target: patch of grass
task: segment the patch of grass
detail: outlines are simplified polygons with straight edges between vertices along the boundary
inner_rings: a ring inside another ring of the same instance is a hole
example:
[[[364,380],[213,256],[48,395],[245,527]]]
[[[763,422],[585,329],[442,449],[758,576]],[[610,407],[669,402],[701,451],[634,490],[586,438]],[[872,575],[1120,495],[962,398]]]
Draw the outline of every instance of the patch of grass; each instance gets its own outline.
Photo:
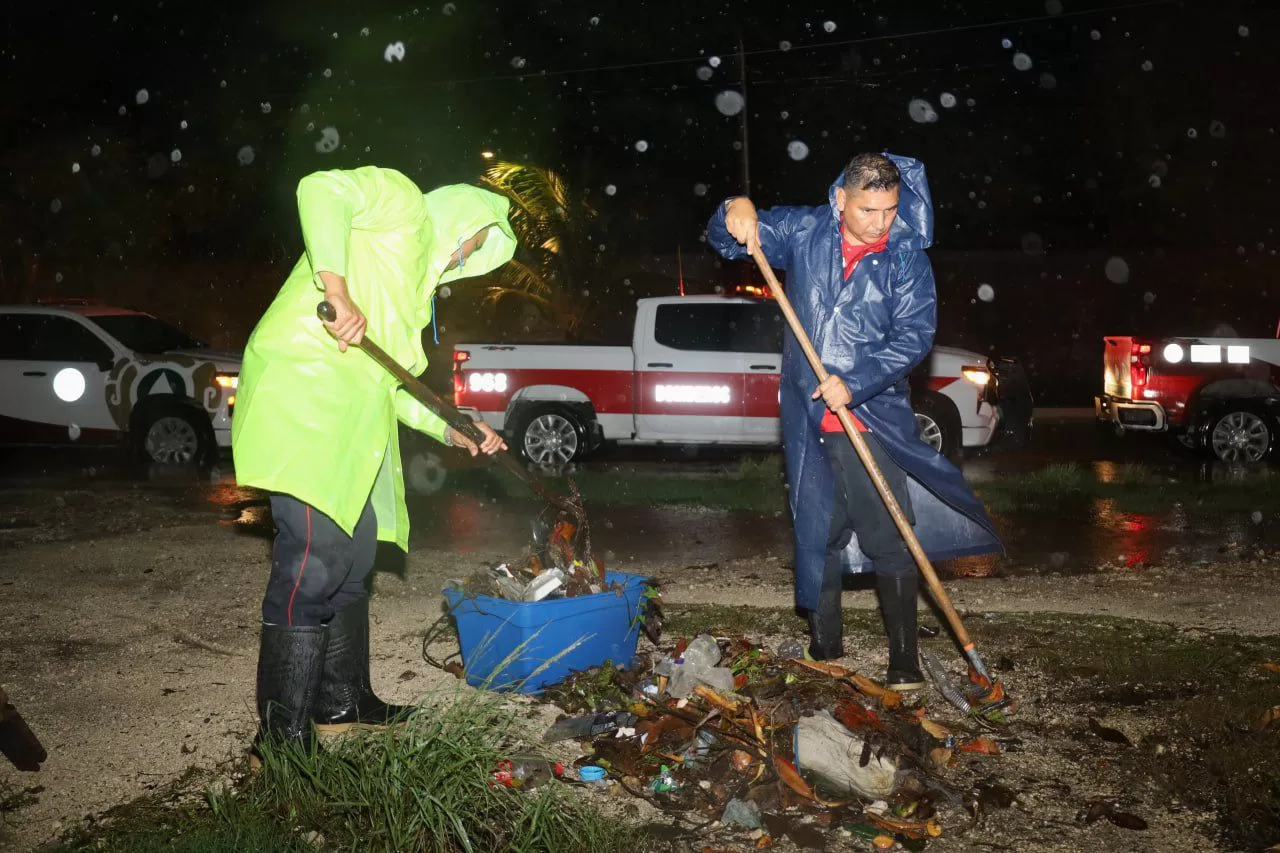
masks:
[[[795,611],[781,608],[733,607],[714,605],[691,605],[678,608],[668,604],[665,610],[664,634],[669,637],[691,638],[699,633],[710,632],[722,636],[738,636],[751,637],[791,635],[803,640],[807,632],[807,623]],[[842,613],[847,637],[872,639],[883,636],[883,627],[879,610],[861,610],[846,607]]]
[[[317,755],[296,744],[264,745],[262,770],[231,790],[206,789],[202,798],[194,797],[192,779],[180,780],[164,794],[141,799],[111,812],[67,841],[61,851],[93,849],[160,851],[172,840],[177,849],[191,853],[218,853],[247,850],[292,853],[317,849],[306,841],[311,832],[323,839],[324,849],[373,853],[483,851],[566,851],[642,851],[647,843],[638,830],[598,811],[578,790],[554,781],[530,791],[491,784],[496,763],[502,759],[537,758],[531,733],[503,696],[462,689],[425,700],[415,721],[397,730],[357,735],[326,743]]]

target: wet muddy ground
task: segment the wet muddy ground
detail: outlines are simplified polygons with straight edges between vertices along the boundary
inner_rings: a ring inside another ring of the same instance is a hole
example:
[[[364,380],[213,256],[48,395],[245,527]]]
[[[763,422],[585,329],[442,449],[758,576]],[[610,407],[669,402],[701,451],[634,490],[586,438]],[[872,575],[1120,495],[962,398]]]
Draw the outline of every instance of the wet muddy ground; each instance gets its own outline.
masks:
[[[982,647],[1023,702],[1016,733],[1022,744],[1004,756],[969,759],[957,771],[964,784],[989,778],[1018,792],[1014,804],[930,845],[935,850],[1247,850],[1223,823],[1250,819],[1247,791],[1257,790],[1255,806],[1274,810],[1280,791],[1275,762],[1258,764],[1268,742],[1250,742],[1252,720],[1280,699],[1280,677],[1256,665],[1280,659],[1275,507],[1258,522],[1249,514],[1214,522],[1098,516],[1069,524],[1054,519],[1001,518],[1010,554],[989,563],[951,563],[948,588]],[[28,456],[9,466],[0,488],[0,679],[51,752],[42,772],[28,775],[0,767],[0,798],[39,785],[32,804],[0,812],[0,848],[31,849],[84,817],[164,786],[192,766],[215,769],[239,758],[255,727],[251,709],[258,612],[271,534],[260,496],[236,487],[229,476],[126,474],[109,460],[46,461]],[[677,630],[753,634],[769,644],[804,632],[790,610],[789,534],[785,517],[723,511],[610,507],[593,513],[596,549],[617,568],[659,578]],[[406,560],[386,553],[374,586],[374,680],[387,699],[405,701],[452,682],[422,662],[419,637],[439,613],[441,584],[517,552],[527,541],[527,503],[447,495],[414,499],[414,547]],[[845,597],[850,614],[850,663],[875,677],[884,663],[873,594],[864,581],[852,579]],[[1083,802],[1107,797],[1151,824],[1141,835],[1104,820],[1087,825],[1076,818]],[[974,479],[1035,461],[1028,456],[971,460],[965,470]],[[1126,733],[1133,747],[1090,740],[1089,716]],[[607,461],[619,466],[680,465],[677,459],[639,457]],[[734,465],[732,458],[694,459],[701,466]],[[827,849],[865,849],[834,836]],[[1248,780],[1223,793],[1221,777]]]

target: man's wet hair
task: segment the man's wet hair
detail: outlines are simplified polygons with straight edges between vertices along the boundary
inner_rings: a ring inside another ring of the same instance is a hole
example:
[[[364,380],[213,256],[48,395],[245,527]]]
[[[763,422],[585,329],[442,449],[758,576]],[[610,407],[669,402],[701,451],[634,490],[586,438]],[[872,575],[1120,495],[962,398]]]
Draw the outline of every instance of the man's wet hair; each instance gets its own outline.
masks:
[[[848,163],[844,170],[844,185],[847,190],[890,190],[900,186],[901,176],[896,165],[885,155],[873,153],[864,153],[856,156]]]

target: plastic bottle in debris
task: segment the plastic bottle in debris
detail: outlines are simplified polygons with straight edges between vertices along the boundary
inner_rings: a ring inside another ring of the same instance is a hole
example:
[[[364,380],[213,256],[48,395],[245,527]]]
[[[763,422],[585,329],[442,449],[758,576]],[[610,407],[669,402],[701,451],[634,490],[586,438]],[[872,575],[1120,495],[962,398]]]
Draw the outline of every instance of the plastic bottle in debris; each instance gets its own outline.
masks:
[[[680,662],[685,666],[691,666],[699,669],[715,667],[721,661],[721,651],[714,637],[708,634],[699,634],[688,645],[680,657]]]
[[[554,778],[559,778],[564,774],[563,765],[559,762],[554,762],[543,759],[516,759],[499,761],[492,776],[495,782],[506,787],[519,788],[534,788]]]

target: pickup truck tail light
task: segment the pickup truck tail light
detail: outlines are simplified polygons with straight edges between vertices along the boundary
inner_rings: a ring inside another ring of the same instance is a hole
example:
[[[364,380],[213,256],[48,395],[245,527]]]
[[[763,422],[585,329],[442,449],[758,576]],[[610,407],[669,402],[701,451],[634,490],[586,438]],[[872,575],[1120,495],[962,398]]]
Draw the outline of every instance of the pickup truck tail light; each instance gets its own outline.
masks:
[[[453,394],[455,407],[463,405],[463,397],[466,391],[465,379],[462,373],[462,365],[470,359],[470,351],[456,349],[453,354]]]
[[[1131,343],[1130,364],[1130,376],[1133,398],[1140,396],[1139,392],[1147,386],[1148,376],[1148,369],[1153,345],[1135,340]]]

